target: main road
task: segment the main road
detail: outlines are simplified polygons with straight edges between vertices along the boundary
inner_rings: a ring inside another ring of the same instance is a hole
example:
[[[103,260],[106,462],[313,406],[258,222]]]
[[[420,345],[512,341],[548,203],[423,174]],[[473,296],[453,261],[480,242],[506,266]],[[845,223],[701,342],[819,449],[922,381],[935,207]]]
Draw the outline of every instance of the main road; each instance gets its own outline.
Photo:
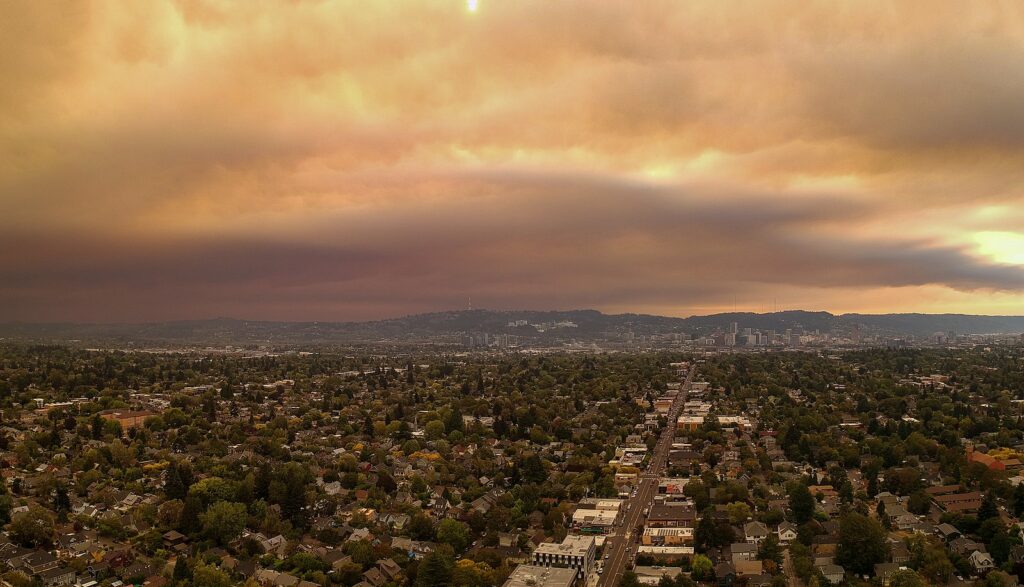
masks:
[[[646,517],[645,510],[652,506],[661,476],[665,469],[675,434],[678,415],[686,401],[696,364],[691,364],[688,374],[668,413],[668,421],[656,445],[646,470],[642,475],[634,496],[627,499],[624,504],[623,522],[606,538],[604,550],[607,555],[603,572],[598,582],[599,587],[613,586],[617,584],[625,570],[628,563],[635,555],[640,538],[636,534],[643,527]]]

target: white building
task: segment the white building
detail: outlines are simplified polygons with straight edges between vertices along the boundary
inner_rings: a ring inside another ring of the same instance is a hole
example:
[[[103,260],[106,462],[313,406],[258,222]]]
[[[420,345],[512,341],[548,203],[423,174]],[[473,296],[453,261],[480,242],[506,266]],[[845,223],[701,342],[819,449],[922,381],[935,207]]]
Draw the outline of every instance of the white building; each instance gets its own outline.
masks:
[[[577,573],[572,569],[568,568],[546,567],[531,565],[519,565],[510,575],[502,587],[571,587],[576,583]]]
[[[570,535],[565,538],[561,544],[549,543],[541,543],[533,553],[533,565],[545,567],[559,567],[576,569],[577,578],[584,579],[591,573],[594,566],[596,551],[595,539],[591,536],[574,536]]]

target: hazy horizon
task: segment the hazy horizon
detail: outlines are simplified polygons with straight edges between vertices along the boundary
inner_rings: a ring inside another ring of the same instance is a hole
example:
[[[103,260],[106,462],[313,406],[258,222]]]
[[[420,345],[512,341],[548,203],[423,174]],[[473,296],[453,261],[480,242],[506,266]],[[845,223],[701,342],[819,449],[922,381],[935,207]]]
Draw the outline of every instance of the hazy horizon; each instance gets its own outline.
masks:
[[[1024,3],[744,1],[614,3],[474,0],[263,2],[239,4],[217,0],[166,0],[141,3],[4,3],[0,10],[0,281],[0,322],[147,322],[230,315],[252,320],[361,321],[463,307],[570,307],[671,316],[792,308],[848,313],[906,312],[1023,315],[1024,300]]]
[[[855,312],[841,313],[824,310],[788,309],[758,311],[746,310],[725,310],[717,312],[681,315],[655,314],[640,312],[604,312],[590,308],[558,309],[527,309],[464,308],[435,310],[424,312],[351,320],[300,319],[293,320],[222,315],[216,316],[199,316],[158,320],[89,321],[81,320],[39,320],[2,320],[0,324],[35,324],[39,325],[56,324],[95,325],[138,325],[169,322],[205,322],[223,320],[242,322],[349,323],[384,322],[433,314],[473,312],[483,312],[517,314],[537,313],[542,314],[564,314],[576,312],[598,312],[606,316],[637,315],[674,319],[702,318],[719,315],[748,314],[759,316],[769,316],[790,313],[829,314],[837,317],[860,314],[865,316],[904,315],[916,315],[936,317],[947,316],[963,316],[983,318],[1024,318],[1024,314],[983,314],[923,312],[883,312],[861,313]]]

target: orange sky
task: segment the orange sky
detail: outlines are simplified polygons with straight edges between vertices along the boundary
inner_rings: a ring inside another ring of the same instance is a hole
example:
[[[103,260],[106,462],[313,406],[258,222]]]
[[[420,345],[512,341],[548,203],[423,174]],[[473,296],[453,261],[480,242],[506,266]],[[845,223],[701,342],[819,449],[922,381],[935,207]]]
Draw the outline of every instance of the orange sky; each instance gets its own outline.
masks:
[[[145,320],[225,316],[274,319],[359,320],[473,305],[498,309],[593,309],[685,315],[730,310],[802,309],[869,312],[900,311],[1024,314],[1024,5],[1017,0],[972,2],[752,0],[610,2],[532,0],[422,1],[99,1],[0,3],[0,320]]]

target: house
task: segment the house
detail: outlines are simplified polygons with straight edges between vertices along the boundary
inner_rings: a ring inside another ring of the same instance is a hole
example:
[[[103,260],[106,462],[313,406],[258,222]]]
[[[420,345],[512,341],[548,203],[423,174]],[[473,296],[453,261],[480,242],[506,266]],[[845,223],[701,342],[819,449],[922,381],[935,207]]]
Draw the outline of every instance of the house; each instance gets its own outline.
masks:
[[[373,567],[364,572],[362,575],[366,583],[375,587],[381,587],[388,581],[378,568]]]
[[[901,569],[897,563],[880,563],[874,565],[874,574],[882,583],[885,586],[889,585],[893,575]]]
[[[797,539],[798,535],[796,525],[788,521],[779,524],[777,531],[779,542],[783,544],[787,544]]]
[[[402,569],[393,559],[387,558],[389,559],[382,559],[377,561],[377,567],[380,571],[389,581],[398,582],[402,574]]]
[[[265,587],[296,587],[299,583],[299,579],[292,575],[268,569],[259,569],[254,576],[255,580],[261,585]]]
[[[68,567],[60,566],[56,566],[37,573],[35,574],[45,587],[55,587],[75,584],[76,575],[75,571]]]
[[[891,545],[891,562],[902,564],[906,563],[910,560],[911,556],[909,549],[904,542],[900,541]]]
[[[935,529],[937,534],[944,542],[948,543],[956,539],[961,537],[961,533],[955,527],[948,523],[942,523],[937,525]]]
[[[949,549],[953,552],[962,556],[969,556],[969,554],[975,551],[985,551],[985,546],[968,538],[961,537],[951,541],[949,544]]]
[[[822,574],[831,585],[838,585],[843,581],[845,572],[842,566],[834,564],[825,564],[818,567]]]
[[[731,562],[735,565],[742,561],[756,560],[757,550],[757,546],[751,543],[733,543],[730,548],[731,552]]]
[[[745,578],[762,575],[763,567],[762,561],[754,559],[756,560],[743,560],[733,563],[736,570],[736,576],[739,578]]]
[[[991,556],[986,552],[976,550],[969,555],[968,560],[978,574],[984,574],[995,567],[995,563]]]
[[[176,530],[171,530],[163,534],[162,538],[166,546],[170,548],[170,547],[187,542],[187,537]]]
[[[759,544],[769,535],[769,531],[767,527],[764,523],[757,521],[752,521],[743,526],[745,539],[748,543]]]
[[[731,563],[724,562],[714,566],[715,573],[719,587],[730,587],[735,583],[736,577],[736,569]]]
[[[22,560],[22,568],[27,572],[34,575],[50,569],[56,568],[59,563],[58,559],[51,553],[44,551],[36,551],[26,556]]]

